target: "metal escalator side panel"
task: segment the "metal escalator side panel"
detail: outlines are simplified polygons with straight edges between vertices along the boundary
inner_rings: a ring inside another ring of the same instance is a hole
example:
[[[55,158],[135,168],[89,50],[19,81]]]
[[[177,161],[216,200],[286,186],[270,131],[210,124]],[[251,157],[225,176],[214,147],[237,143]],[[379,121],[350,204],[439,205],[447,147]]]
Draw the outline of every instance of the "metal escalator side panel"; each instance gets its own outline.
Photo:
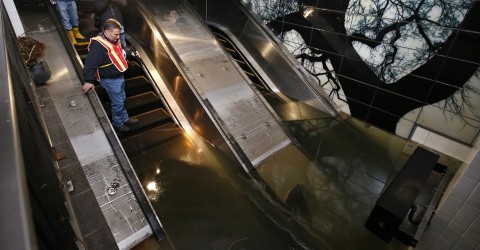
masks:
[[[222,27],[238,39],[242,46],[252,57],[261,70],[270,78],[274,85],[270,89],[277,89],[285,95],[289,97],[303,102],[313,107],[335,116],[339,115],[340,110],[333,102],[317,82],[315,78],[308,73],[305,69],[262,22],[248,11],[239,1],[223,0],[211,0],[203,4],[203,1],[193,1],[193,4],[200,15],[210,24],[218,27]]]
[[[147,1],[140,3],[147,7],[151,15],[150,21],[159,28],[160,36],[164,43],[169,45],[168,52],[171,56],[182,69],[181,76],[185,78],[186,82],[193,91],[204,108],[208,109],[207,113],[219,129],[225,133],[224,137],[229,143],[238,145],[243,154],[248,158],[249,164],[256,165],[269,156],[291,143],[290,139],[280,125],[277,118],[271,109],[257,92],[253,90],[249,83],[238,69],[228,58],[206,26],[191,8],[181,1]],[[230,147],[235,151],[239,148]]]

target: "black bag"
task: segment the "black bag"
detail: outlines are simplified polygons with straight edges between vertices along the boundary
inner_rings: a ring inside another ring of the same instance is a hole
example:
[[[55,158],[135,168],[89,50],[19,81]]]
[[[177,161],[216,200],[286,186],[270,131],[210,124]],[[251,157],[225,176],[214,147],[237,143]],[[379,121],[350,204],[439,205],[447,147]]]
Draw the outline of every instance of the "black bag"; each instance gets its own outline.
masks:
[[[33,81],[37,86],[39,85],[43,85],[49,80],[51,76],[51,72],[48,65],[45,61],[41,61],[37,62],[36,60],[31,60],[27,65],[30,72],[31,77]]]

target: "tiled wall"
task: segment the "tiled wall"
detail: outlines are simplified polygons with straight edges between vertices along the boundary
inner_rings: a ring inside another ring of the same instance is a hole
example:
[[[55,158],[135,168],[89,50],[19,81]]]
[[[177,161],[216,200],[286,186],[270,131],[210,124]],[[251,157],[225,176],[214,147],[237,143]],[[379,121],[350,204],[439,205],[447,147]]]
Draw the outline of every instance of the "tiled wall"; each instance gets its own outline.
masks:
[[[431,225],[427,228],[416,249],[433,249],[437,250],[450,249],[476,250],[480,249],[480,152],[477,147],[476,152],[472,151],[472,160],[470,164],[465,167],[464,173],[458,176],[452,189],[445,201],[431,221]]]

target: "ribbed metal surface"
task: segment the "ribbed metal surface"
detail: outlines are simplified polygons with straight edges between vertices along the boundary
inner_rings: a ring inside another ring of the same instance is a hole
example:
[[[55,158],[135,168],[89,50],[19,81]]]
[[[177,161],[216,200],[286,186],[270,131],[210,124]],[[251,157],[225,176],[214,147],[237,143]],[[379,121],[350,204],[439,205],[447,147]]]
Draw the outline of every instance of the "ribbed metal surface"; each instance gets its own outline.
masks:
[[[210,113],[231,138],[237,143],[254,166],[273,153],[289,144],[290,140],[279,124],[274,114],[266,104],[265,100],[251,88],[250,83],[231,61],[215,40],[215,39],[200,19],[182,1],[144,1],[143,5],[148,6],[154,17],[155,22],[160,28],[165,38],[177,55],[189,81],[200,99],[212,106]]]
[[[339,114],[339,109],[327,95],[317,82],[305,69],[290,52],[286,49],[270,30],[263,25],[261,21],[251,14],[239,1],[233,0],[189,0],[196,10],[208,24],[223,29],[235,38],[235,43],[241,44],[242,54],[248,57],[248,61],[252,62],[256,70],[273,91],[279,92],[291,98],[302,102],[331,115],[336,116]]]

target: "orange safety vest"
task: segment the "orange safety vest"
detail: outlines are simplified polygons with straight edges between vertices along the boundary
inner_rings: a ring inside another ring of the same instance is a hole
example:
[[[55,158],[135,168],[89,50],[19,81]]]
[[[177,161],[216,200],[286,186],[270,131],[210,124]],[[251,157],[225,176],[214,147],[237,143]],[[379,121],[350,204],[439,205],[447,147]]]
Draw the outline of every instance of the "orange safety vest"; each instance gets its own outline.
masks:
[[[108,56],[112,63],[104,65],[102,65],[98,68],[101,68],[109,66],[112,64],[121,72],[123,72],[127,70],[128,66],[128,64],[124,55],[124,52],[119,40],[116,44],[113,44],[107,40],[100,36],[97,36],[90,39],[90,43],[88,46],[88,50],[92,41],[93,40],[98,41],[101,45],[107,49]],[[99,74],[97,68],[97,79],[99,79]]]

